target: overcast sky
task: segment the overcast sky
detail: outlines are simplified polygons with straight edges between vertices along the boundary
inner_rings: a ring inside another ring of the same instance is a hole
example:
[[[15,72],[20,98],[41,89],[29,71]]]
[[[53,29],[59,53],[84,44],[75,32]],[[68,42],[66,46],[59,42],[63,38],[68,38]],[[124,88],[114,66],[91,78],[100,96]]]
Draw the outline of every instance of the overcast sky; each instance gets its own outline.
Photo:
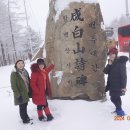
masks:
[[[113,19],[118,18],[122,15],[125,15],[126,14],[125,3],[126,0],[99,0],[100,5],[104,20],[105,24],[107,25],[111,24],[110,23]],[[130,8],[130,0],[128,0],[129,2],[129,10]]]
[[[41,31],[43,33],[45,29],[45,25],[44,25],[47,15],[48,17],[48,12],[49,6],[48,8],[49,2],[49,0],[26,0],[27,2],[28,11],[30,18],[30,25],[34,28]],[[99,2],[101,9],[105,24],[105,25],[109,25],[113,19],[118,18],[122,15],[125,15],[126,14],[125,5],[125,0],[99,0]],[[128,0],[129,2],[129,11],[130,9],[130,0]],[[29,4],[30,3],[31,8],[30,10]],[[30,13],[31,12],[33,13]]]
[[[29,19],[29,23],[34,29],[38,31],[39,31],[42,35],[45,29],[46,25],[44,25],[44,24],[46,20],[48,15],[49,5],[49,0],[26,0],[27,11]]]

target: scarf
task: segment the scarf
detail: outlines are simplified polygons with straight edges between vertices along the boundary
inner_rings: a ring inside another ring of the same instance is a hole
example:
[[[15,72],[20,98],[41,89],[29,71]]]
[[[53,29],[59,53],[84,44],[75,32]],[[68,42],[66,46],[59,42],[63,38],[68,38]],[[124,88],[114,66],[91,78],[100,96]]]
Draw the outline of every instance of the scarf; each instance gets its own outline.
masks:
[[[20,75],[24,82],[26,90],[27,90],[28,93],[29,91],[29,77],[28,73],[25,69],[21,70],[17,69],[17,71]]]

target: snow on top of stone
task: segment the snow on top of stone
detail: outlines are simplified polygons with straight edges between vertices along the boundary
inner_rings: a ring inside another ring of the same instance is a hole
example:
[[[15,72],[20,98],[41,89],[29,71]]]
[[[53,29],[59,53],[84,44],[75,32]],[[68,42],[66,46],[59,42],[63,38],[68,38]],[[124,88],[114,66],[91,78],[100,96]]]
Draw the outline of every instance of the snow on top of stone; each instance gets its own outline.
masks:
[[[55,9],[57,12],[55,19],[56,22],[59,18],[59,14],[60,16],[61,11],[67,8],[69,8],[69,4],[72,2],[78,2],[91,3],[98,3],[98,0],[56,0],[55,7]]]

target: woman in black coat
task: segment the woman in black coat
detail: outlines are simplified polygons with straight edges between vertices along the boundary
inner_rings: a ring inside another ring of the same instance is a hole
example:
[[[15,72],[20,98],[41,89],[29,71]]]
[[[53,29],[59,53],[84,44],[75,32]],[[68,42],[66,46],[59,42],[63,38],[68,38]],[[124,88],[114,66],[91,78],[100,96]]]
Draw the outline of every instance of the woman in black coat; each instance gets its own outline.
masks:
[[[107,82],[106,91],[105,89],[106,92],[109,91],[111,97],[111,101],[112,101],[116,108],[115,113],[116,111],[117,115],[124,116],[125,114],[123,110],[122,109],[122,104],[121,97],[119,97],[125,95],[126,89],[127,78],[126,69],[126,62],[128,61],[128,57],[124,56],[117,57],[118,51],[116,48],[111,48],[113,49],[110,49],[108,53],[109,57],[108,63],[104,70],[104,73],[107,74],[108,74],[108,78]]]

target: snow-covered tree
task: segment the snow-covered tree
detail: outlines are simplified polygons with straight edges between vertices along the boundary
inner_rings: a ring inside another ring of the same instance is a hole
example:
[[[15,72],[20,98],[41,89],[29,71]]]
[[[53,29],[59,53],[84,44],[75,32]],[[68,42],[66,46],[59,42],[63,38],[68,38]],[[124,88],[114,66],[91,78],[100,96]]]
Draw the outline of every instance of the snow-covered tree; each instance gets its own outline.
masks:
[[[26,30],[25,35],[27,36],[24,36],[28,39],[25,41],[27,41],[24,45],[25,47],[24,48],[25,52],[31,51],[31,46],[32,48],[32,50],[34,54],[36,50],[37,51],[39,48],[42,42],[42,40],[39,33],[34,30],[30,27]]]
[[[9,1],[0,0],[0,44],[2,44],[2,49],[0,45],[0,58],[2,62],[1,64],[4,64],[5,59],[7,62],[7,64],[10,63],[9,61],[11,61],[12,64],[16,60],[15,53],[17,57],[17,59],[25,59],[25,57],[28,57],[28,53],[30,53],[30,44],[31,44],[33,52],[35,52],[38,48],[41,43],[41,39],[39,34],[32,29],[30,28],[32,27],[27,28],[26,23],[25,14],[20,12],[19,10],[13,9],[13,10],[11,9],[9,10],[7,2]],[[14,2],[10,0],[10,6],[17,7],[17,3]],[[2,52],[4,51],[4,55]],[[12,26],[12,31],[11,29]],[[3,48],[3,51],[2,50]],[[16,50],[16,53],[15,52]]]
[[[125,25],[129,24],[128,23],[128,18],[126,16],[122,15],[119,19],[115,19],[117,18],[113,19],[113,20],[110,25],[112,27],[119,27]]]

